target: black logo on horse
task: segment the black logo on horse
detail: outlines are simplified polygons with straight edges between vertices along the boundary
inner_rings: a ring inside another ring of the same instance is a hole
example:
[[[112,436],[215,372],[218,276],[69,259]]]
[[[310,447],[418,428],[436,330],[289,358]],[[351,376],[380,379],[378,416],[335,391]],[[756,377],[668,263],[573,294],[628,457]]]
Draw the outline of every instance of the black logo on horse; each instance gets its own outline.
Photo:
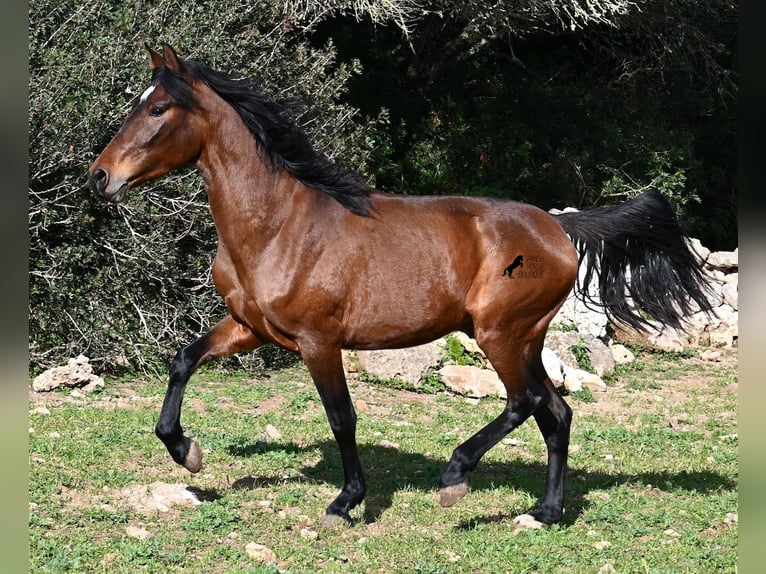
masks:
[[[503,277],[507,275],[509,279],[513,279],[512,271],[519,267],[523,267],[523,255],[518,255],[511,264],[506,267],[503,273]]]

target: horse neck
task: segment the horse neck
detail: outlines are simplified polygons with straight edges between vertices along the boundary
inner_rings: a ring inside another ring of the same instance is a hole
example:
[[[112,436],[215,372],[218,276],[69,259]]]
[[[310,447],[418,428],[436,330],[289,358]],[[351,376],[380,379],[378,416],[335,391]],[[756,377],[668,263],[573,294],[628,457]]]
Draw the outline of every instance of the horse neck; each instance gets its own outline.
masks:
[[[225,240],[227,228],[236,234],[240,224],[246,225],[250,239],[256,236],[259,242],[268,242],[289,216],[299,183],[283,170],[274,170],[253,135],[233,108],[222,102],[213,113],[209,114],[208,137],[196,164],[205,182],[211,212],[220,237]]]

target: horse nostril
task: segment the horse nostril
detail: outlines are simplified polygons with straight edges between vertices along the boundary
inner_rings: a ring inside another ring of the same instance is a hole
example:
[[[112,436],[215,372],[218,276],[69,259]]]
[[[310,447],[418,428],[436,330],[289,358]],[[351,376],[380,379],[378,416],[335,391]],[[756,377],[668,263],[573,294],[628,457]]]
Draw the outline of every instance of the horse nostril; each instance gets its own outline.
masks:
[[[90,174],[89,179],[91,187],[94,192],[98,194],[103,194],[109,179],[108,173],[102,169],[96,169]]]

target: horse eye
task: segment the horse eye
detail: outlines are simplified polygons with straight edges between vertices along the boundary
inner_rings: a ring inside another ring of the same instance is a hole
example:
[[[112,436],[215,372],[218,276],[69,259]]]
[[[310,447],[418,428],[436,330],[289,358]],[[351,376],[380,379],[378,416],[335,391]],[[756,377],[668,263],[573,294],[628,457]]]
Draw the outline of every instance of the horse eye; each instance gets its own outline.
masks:
[[[158,117],[165,113],[165,108],[157,106],[155,106],[151,108],[150,112],[150,116],[154,117]]]

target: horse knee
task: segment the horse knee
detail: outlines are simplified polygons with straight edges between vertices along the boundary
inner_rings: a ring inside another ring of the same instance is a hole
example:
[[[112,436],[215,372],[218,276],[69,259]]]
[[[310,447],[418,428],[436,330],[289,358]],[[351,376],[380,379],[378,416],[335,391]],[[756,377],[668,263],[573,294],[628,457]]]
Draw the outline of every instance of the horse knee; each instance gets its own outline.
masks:
[[[179,382],[187,381],[190,377],[196,361],[190,356],[189,346],[186,346],[179,349],[174,358],[169,368],[169,377],[171,382],[181,381]]]

